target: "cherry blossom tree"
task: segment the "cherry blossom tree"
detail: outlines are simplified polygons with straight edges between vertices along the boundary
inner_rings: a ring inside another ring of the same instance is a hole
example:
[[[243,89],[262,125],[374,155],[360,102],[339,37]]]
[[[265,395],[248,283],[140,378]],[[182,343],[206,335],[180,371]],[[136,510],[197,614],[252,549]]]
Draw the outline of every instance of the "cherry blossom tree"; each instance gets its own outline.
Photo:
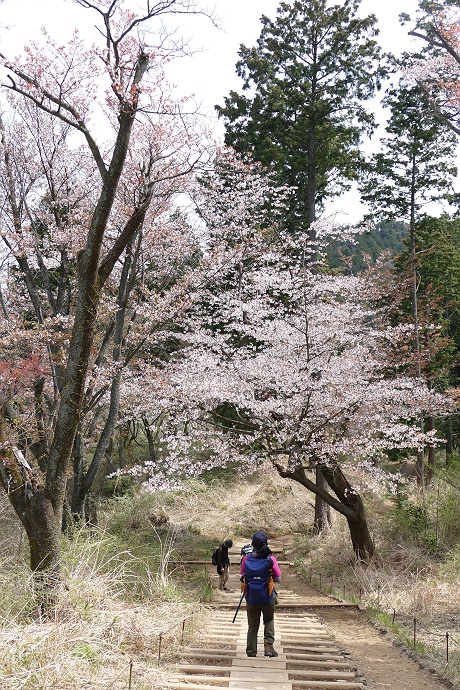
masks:
[[[429,0],[420,0],[418,13],[414,20],[406,13],[401,14],[401,22],[413,24],[408,34],[423,41],[423,47],[420,53],[413,56],[413,60],[408,60],[405,72],[407,77],[424,89],[435,111],[456,134],[460,136],[460,50],[459,46],[460,30],[460,10],[455,0],[445,0],[441,2],[433,2]]]
[[[370,289],[370,277],[332,276],[312,268],[308,258],[312,250],[305,233],[288,234],[266,224],[266,218],[257,215],[258,204],[252,201],[263,198],[263,193],[246,197],[234,186],[227,186],[228,198],[223,200],[220,175],[203,192],[211,191],[206,208],[210,248],[231,238],[231,251],[219,272],[211,275],[199,310],[192,310],[186,337],[190,356],[173,363],[170,372],[173,404],[169,407],[170,436],[166,440],[175,477],[202,471],[206,467],[238,461],[250,471],[268,460],[281,476],[298,481],[347,518],[356,557],[367,560],[374,550],[360,493],[362,487],[383,485],[377,461],[391,448],[420,448],[425,442],[435,443],[434,432],[423,434],[416,424],[421,411],[446,410],[446,399],[431,392],[420,377],[405,376],[391,361],[391,352],[402,343],[409,355],[407,326],[391,327],[387,311],[376,309],[376,291]],[[324,218],[315,228],[315,238],[344,234],[344,228]],[[310,474],[318,467],[325,477],[329,491],[318,485]],[[159,487],[166,478],[158,472],[149,482]],[[345,475],[351,471],[357,480],[353,485]],[[229,215],[222,209],[228,205],[234,211]],[[220,189],[214,204],[212,194]]]
[[[155,219],[155,231],[147,225],[129,247],[121,266],[120,277],[112,276],[113,295],[106,297],[104,327],[101,331],[100,347],[95,351],[94,365],[86,388],[81,417],[73,454],[73,483],[70,510],[72,516],[85,517],[85,501],[103,461],[117,426],[128,420],[137,422],[141,419],[151,448],[149,417],[158,417],[155,380],[157,376],[156,370],[164,366],[166,344],[189,306],[197,244],[193,234],[180,215],[171,218]],[[112,350],[107,352],[109,342]]]
[[[205,254],[202,271],[206,281],[198,280],[199,296],[190,306],[188,321],[181,334],[186,347],[167,367],[152,378],[157,415],[162,415],[162,444],[167,450],[164,465],[158,462],[135,467],[128,471],[148,479],[144,485],[150,490],[178,487],[184,477],[197,475],[213,467],[239,463],[241,471],[252,472],[268,461],[280,474],[302,484],[347,518],[356,557],[367,560],[374,550],[361,497],[361,489],[379,490],[386,480],[377,463],[390,448],[420,448],[425,442],[436,443],[434,432],[423,434],[416,424],[421,411],[446,409],[446,400],[428,389],[421,378],[405,377],[401,358],[396,367],[391,355],[402,344],[409,357],[411,332],[407,325],[390,326],[387,311],[375,308],[381,293],[368,277],[332,276],[311,268],[309,241],[305,234],[283,233],[278,223],[267,224],[266,207],[282,205],[283,190],[274,188],[259,168],[243,163],[226,150],[215,171],[205,177],[196,198],[203,222],[202,239]],[[315,237],[345,234],[342,226],[323,219],[315,228]],[[328,488],[321,487],[314,479],[315,470],[320,467]],[[346,477],[351,471],[355,479],[352,484]],[[143,414],[138,401],[137,416]]]
[[[345,476],[347,465],[360,473],[362,486],[366,475],[375,482],[378,470],[374,463],[388,448],[417,447],[428,438],[417,429],[417,413],[442,406],[442,401],[419,381],[403,376],[386,379],[382,342],[398,337],[391,328],[376,328],[375,315],[364,302],[365,280],[358,278],[305,276],[293,278],[289,270],[273,271],[274,255],[265,256],[267,265],[247,274],[244,301],[226,293],[225,311],[241,315],[240,320],[231,322],[218,333],[196,328],[189,336],[194,345],[191,359],[178,365],[173,376],[185,406],[202,412],[186,425],[190,435],[192,422],[198,427],[205,428],[213,423],[213,411],[224,403],[237,414],[220,420],[223,438],[236,449],[242,462],[256,463],[267,458],[281,475],[302,483],[347,518],[356,556],[363,560],[374,553],[358,486],[352,486]],[[307,474],[319,465],[334,496],[317,485]],[[233,340],[236,327],[240,335],[237,345]]]
[[[60,296],[65,311],[68,281],[74,281],[71,321],[58,351],[60,372],[52,377],[58,402],[48,433],[48,438],[34,484],[23,481],[11,487],[12,463],[0,463],[1,481],[28,535],[32,568],[45,588],[52,592],[59,580],[59,538],[69,465],[80,420],[94,344],[97,340],[102,297],[121,258],[135,242],[150,213],[160,213],[178,190],[178,181],[191,173],[202,155],[198,146],[194,123],[185,111],[185,104],[175,102],[165,87],[162,65],[165,58],[164,40],[155,48],[149,47],[146,33],[141,30],[152,20],[169,13],[198,13],[199,9],[193,0],[173,0],[146,3],[144,11],[137,14],[125,8],[120,0],[110,2],[77,0],[78,4],[96,13],[100,19],[101,46],[86,47],[76,32],[68,46],[58,45],[45,34],[45,45],[31,44],[21,58],[13,60],[1,57],[9,76],[4,86],[18,109],[34,107],[49,124],[47,133],[68,127],[78,145],[83,141],[91,170],[89,189],[78,217],[68,224],[69,215],[65,209],[59,227],[55,217],[62,213],[52,198],[48,204],[52,225],[43,231],[37,225],[26,199],[28,179],[24,180],[20,198],[15,200],[16,186],[10,186],[9,199],[15,243],[8,247],[23,275],[28,299],[32,302],[37,320],[63,318],[60,312],[44,314],[40,302],[46,292],[49,304]],[[59,242],[72,244],[72,267],[62,276],[61,293],[54,283],[47,290],[46,279],[57,253],[63,261]],[[30,247],[36,248],[41,232],[51,248],[49,257],[45,255],[39,242],[40,252],[30,258]],[[4,159],[12,161],[6,176],[16,167],[10,143],[4,141]],[[99,143],[96,135],[103,115],[106,141]],[[54,366],[55,353],[46,346],[50,368]],[[42,264],[41,281],[29,282],[30,274],[39,275]],[[56,155],[60,154],[60,144],[56,142]],[[19,164],[16,169],[19,175],[24,169]],[[32,171],[25,176],[36,180]]]

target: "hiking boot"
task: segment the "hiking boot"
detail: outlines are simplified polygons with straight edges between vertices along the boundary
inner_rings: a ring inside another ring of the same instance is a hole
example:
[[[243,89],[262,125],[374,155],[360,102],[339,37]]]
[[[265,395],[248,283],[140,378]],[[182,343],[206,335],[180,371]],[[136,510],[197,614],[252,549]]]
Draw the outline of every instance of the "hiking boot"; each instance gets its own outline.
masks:
[[[247,657],[255,657],[257,656],[257,652],[247,652]]]
[[[273,644],[264,642],[264,656],[269,657],[276,657],[279,655],[278,654],[275,649],[274,650]]]

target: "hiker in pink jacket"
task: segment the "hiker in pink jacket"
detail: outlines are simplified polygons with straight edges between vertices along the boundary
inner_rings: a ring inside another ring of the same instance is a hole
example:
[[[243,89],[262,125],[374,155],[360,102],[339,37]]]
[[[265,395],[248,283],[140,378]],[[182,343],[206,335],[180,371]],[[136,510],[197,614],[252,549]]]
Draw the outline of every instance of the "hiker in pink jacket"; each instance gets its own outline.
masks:
[[[268,544],[268,538],[266,532],[260,531],[254,534],[252,538],[252,553],[245,556],[242,560],[240,568],[240,578],[244,586],[248,623],[246,653],[248,657],[255,657],[257,653],[257,636],[260,624],[260,616],[262,612],[264,627],[264,656],[271,657],[279,656],[273,646],[275,640],[274,619],[276,596],[273,583],[281,581],[281,572],[276,559],[271,553]]]

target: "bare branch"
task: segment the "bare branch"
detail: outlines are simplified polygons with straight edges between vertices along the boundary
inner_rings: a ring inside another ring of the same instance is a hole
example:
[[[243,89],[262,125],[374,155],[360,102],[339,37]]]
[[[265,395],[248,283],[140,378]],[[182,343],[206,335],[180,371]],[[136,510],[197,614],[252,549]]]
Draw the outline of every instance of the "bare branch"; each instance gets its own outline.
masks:
[[[38,81],[10,63],[8,61],[4,55],[0,54],[0,58],[5,61],[5,66],[24,81],[25,83],[34,87],[43,97],[34,96],[32,92],[17,85],[11,75],[7,75],[12,84],[3,84],[4,87],[24,97],[32,102],[43,111],[58,118],[75,129],[81,132],[85,137],[100,172],[102,179],[105,179],[107,171],[104,162],[97,145],[83,121],[77,112],[72,106],[61,99],[55,96],[47,89],[41,86]],[[44,97],[54,104],[58,107],[54,110],[44,102]],[[65,115],[61,109],[67,111],[72,118]]]

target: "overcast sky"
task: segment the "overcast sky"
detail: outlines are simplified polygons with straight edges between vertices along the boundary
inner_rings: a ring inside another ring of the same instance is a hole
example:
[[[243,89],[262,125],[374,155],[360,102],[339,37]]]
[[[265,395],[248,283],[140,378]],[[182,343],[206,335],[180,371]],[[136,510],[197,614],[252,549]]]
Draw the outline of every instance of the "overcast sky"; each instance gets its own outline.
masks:
[[[171,73],[179,88],[188,94],[194,93],[205,109],[212,112],[215,103],[221,103],[231,88],[239,89],[241,82],[234,72],[238,49],[241,43],[250,46],[255,45],[261,29],[260,18],[262,13],[274,19],[279,0],[203,0],[203,4],[215,8],[215,13],[220,21],[221,28],[217,29],[206,18],[188,17],[180,24],[180,30],[191,39],[192,45],[197,51],[193,57],[177,60]],[[0,25],[8,28],[0,33],[0,49],[9,55],[21,52],[22,46],[32,39],[40,37],[40,27],[45,26],[53,37],[65,39],[77,25],[83,34],[92,34],[94,12],[83,9],[70,0],[5,0],[0,6]],[[374,0],[363,0],[360,13],[364,16],[372,12],[377,14],[381,31],[381,43],[384,49],[394,52],[409,48],[410,44],[406,29],[399,26],[398,14],[403,11],[413,14],[417,6],[416,0],[387,0],[381,3]]]
[[[215,7],[215,13],[220,21],[221,28],[217,29],[203,17],[186,17],[179,26],[180,31],[190,39],[193,47],[197,50],[194,56],[176,61],[168,73],[180,91],[189,94],[193,93],[205,112],[214,117],[214,104],[221,104],[231,89],[239,90],[242,82],[235,74],[238,48],[242,42],[249,47],[255,45],[261,29],[260,18],[263,13],[273,19],[280,0],[202,0],[209,7]],[[51,35],[64,42],[77,25],[83,35],[93,36],[93,13],[78,6],[71,0],[5,0],[0,6],[0,25],[6,28],[0,31],[0,50],[8,55],[18,54],[27,42],[40,36],[40,27],[45,26]],[[362,0],[360,15],[365,16],[374,12],[379,20],[380,42],[384,50],[397,53],[415,46],[407,34],[407,28],[399,26],[398,16],[402,11],[414,16],[418,0],[387,0],[380,2],[373,0]],[[352,193],[340,200],[333,208],[349,213],[349,220],[357,221],[362,214],[356,193]],[[223,133],[222,123],[215,122],[216,137],[221,137]],[[373,149],[378,146],[376,136],[375,143],[370,145]],[[334,5],[341,0],[334,0]]]

